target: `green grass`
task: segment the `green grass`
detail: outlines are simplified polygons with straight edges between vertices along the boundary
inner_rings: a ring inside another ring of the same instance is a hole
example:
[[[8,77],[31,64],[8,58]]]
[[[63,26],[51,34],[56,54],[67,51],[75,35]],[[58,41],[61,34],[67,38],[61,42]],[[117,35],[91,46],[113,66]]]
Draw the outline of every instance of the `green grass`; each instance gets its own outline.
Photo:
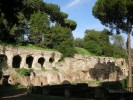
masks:
[[[25,46],[23,46],[19,44],[11,43],[7,43],[1,42],[0,45],[9,46],[11,46],[21,48],[26,48],[38,50],[42,50],[53,51],[58,51],[54,49],[45,48],[39,47],[32,44],[28,44]]]
[[[58,50],[45,48],[38,47],[32,44],[28,44],[27,46],[19,46],[17,47],[24,48],[28,48],[32,49],[41,50],[53,51],[57,51]]]
[[[87,55],[91,56],[92,54],[90,52],[83,48],[75,47],[77,55],[78,54]]]

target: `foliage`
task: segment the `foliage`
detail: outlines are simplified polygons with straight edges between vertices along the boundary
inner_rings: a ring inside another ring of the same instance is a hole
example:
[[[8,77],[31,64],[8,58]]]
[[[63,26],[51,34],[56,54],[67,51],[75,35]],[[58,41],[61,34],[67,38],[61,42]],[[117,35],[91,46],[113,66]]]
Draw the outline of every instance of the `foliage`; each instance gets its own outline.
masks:
[[[50,21],[49,23],[48,15],[46,13],[38,12],[33,14],[32,14],[30,18],[30,40],[37,45],[42,45],[44,41],[44,38],[45,34],[43,33],[46,33],[49,27]]]
[[[89,51],[83,48],[75,47],[76,52],[74,53],[85,55],[92,55]]]
[[[44,10],[49,16],[50,14],[50,18],[52,22],[56,21],[58,18],[60,10],[60,7],[59,6],[55,4],[51,4],[50,2],[50,4],[44,3],[43,8],[44,6]]]
[[[116,47],[120,47],[124,48],[124,44],[125,46],[124,42],[124,38],[120,35],[112,35],[111,38],[111,40]]]
[[[64,27],[70,28],[71,30],[75,30],[77,25],[75,21],[71,20],[64,20],[64,21],[61,25]]]
[[[120,35],[112,35],[111,38],[113,49],[113,56],[117,58],[120,57],[118,58],[123,57],[125,58],[126,56],[126,50],[125,49],[124,38]]]
[[[33,69],[29,69],[21,68],[22,69],[18,69],[17,72],[20,76],[30,76],[30,73],[33,72]]]
[[[104,30],[100,32],[93,30],[86,30],[86,32],[84,33],[86,33],[84,37],[84,43],[83,41],[84,48],[91,52],[92,53],[93,53],[100,56],[103,55],[110,56],[109,53],[106,52],[110,52],[111,49],[108,47],[110,47],[109,36],[109,31],[108,30]]]
[[[48,40],[44,43],[48,43],[45,45],[50,48],[53,48],[57,50],[63,54],[63,57],[69,56],[73,56],[75,51],[74,45],[74,41],[71,30],[67,28],[66,28],[56,25],[57,26],[53,26],[51,29],[51,32],[46,34],[45,36],[45,40]]]
[[[84,43],[83,39],[79,38],[75,38],[77,39],[74,39],[74,43],[75,47],[78,47],[83,48],[83,43]]]
[[[84,48],[93,53],[99,55],[101,55],[101,49],[100,51],[101,47],[101,46],[97,45],[99,44],[99,36],[98,32],[97,32],[93,30],[88,30],[84,33],[86,33],[84,37]]]

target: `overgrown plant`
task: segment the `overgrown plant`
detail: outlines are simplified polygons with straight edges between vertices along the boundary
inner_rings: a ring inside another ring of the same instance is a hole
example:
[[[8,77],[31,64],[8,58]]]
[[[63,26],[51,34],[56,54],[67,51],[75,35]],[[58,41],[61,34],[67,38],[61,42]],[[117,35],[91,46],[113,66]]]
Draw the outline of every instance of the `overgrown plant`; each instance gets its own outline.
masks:
[[[33,72],[33,69],[28,69],[22,68],[17,70],[16,70],[19,75],[22,76],[30,76],[31,72]]]

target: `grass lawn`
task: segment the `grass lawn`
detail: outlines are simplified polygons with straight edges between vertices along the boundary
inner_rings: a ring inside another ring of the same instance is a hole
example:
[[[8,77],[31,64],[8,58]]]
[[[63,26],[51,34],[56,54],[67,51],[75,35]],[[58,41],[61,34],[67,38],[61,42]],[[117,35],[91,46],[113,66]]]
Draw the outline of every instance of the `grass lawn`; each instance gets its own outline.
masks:
[[[75,47],[77,55],[78,54],[87,55],[92,56],[92,54],[90,52],[83,48]]]
[[[28,48],[37,50],[41,50],[54,51],[58,51],[54,49],[43,48],[39,47],[38,47],[32,44],[28,44],[25,46],[23,46],[19,44],[10,43],[12,44],[6,43],[2,43],[4,42],[0,43],[0,45],[11,46],[21,48]]]

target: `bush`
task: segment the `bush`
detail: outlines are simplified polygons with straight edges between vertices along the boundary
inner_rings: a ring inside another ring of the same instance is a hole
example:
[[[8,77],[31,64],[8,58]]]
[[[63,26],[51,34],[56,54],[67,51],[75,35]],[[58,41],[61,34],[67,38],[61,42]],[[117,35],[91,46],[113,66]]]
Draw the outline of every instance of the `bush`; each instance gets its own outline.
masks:
[[[63,58],[66,57],[73,57],[74,53],[75,53],[75,49],[73,43],[74,42],[70,39],[66,39],[68,40],[64,41],[58,45],[54,47],[56,48],[54,49],[56,49],[63,54]]]
[[[30,76],[31,72],[33,72],[33,69],[29,69],[21,68],[23,69],[18,69],[17,72],[20,76]]]

